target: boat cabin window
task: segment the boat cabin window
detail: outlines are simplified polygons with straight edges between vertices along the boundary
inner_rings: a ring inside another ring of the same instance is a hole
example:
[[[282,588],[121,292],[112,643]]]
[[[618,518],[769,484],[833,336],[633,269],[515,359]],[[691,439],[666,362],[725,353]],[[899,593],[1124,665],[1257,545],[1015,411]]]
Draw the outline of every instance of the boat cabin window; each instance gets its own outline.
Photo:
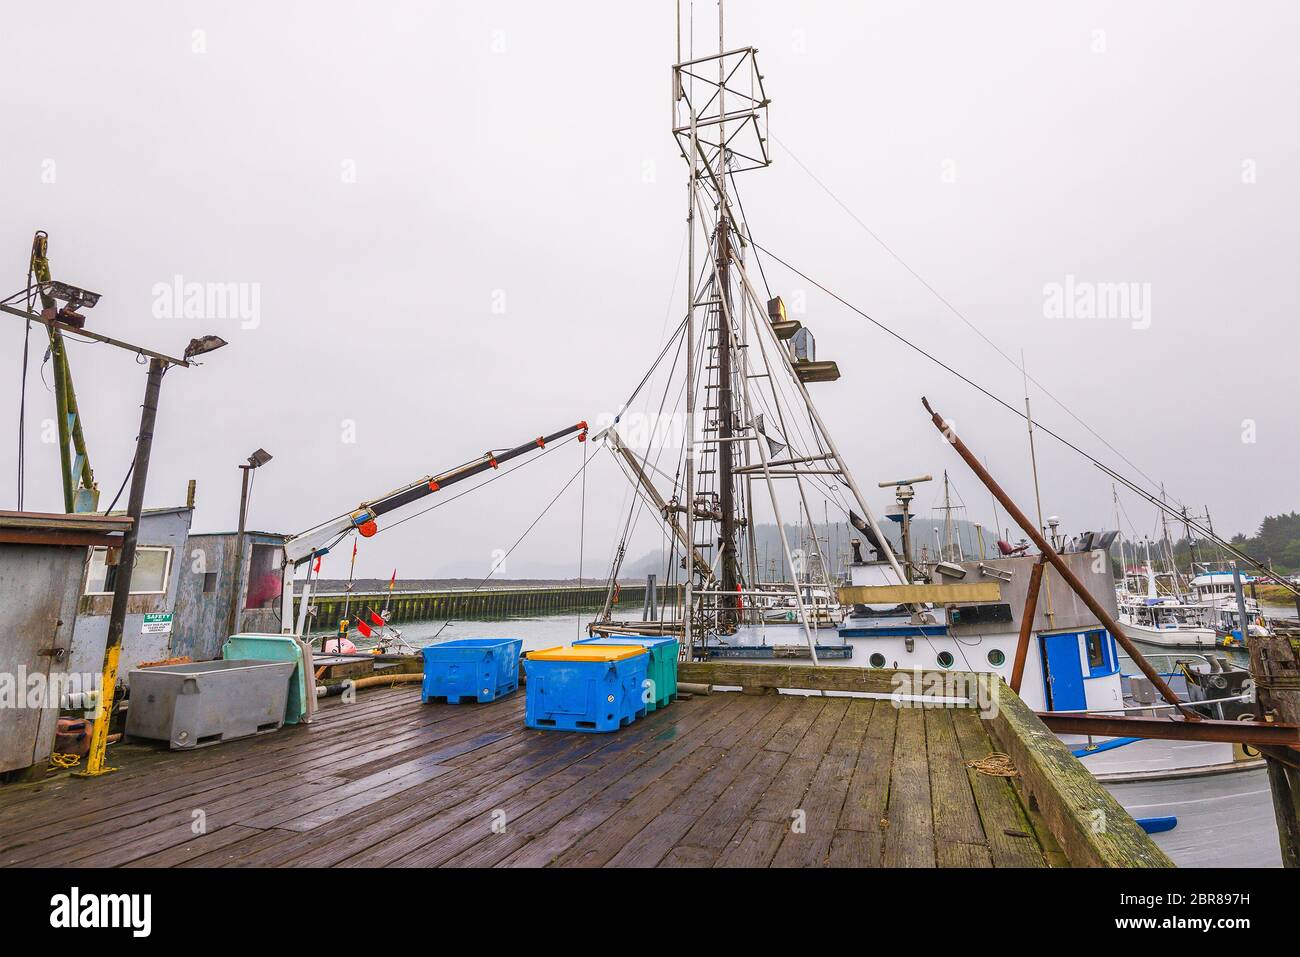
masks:
[[[1103,637],[1103,632],[1089,632],[1085,637],[1088,662],[1090,669],[1104,668],[1105,660]]]

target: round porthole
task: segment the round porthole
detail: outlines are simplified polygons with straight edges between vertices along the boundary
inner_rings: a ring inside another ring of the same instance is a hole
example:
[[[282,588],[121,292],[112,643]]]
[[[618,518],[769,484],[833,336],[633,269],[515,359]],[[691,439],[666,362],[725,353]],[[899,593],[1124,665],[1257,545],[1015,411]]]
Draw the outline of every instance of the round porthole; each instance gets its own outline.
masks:
[[[871,655],[869,661],[871,666],[877,668],[882,668],[885,666],[886,660],[884,655],[878,652]]]
[[[938,652],[937,660],[939,665],[944,668],[951,668],[954,663],[954,658],[951,652],[946,651]]]
[[[1005,654],[999,649],[993,649],[988,652],[987,658],[990,665],[997,667],[1002,666],[1005,662]]]

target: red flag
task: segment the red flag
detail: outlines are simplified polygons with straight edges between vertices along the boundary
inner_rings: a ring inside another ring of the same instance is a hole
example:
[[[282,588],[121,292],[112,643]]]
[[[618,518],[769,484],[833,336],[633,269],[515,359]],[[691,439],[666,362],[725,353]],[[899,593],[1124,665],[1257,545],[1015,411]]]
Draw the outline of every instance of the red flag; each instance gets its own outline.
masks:
[[[315,561],[313,570],[315,573],[319,573],[321,569],[321,564],[322,556],[318,556]]]
[[[371,637],[372,632],[370,627],[363,620],[359,619],[357,621],[357,627],[360,634],[367,638]]]
[[[396,576],[396,570],[395,568],[390,579],[390,592],[395,584]]]
[[[377,627],[383,627],[385,623],[382,617],[372,609],[370,611],[370,623]]]
[[[352,556],[353,560],[355,560],[357,553],[357,543],[354,538],[354,544]]]

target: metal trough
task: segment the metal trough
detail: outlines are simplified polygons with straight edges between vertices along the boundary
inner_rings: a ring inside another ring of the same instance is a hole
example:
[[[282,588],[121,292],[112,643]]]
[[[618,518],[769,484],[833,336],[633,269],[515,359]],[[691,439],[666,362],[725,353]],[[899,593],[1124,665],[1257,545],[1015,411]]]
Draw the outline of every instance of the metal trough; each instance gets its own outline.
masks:
[[[290,680],[296,665],[294,661],[218,660],[135,670],[130,672],[130,699],[126,728],[127,737],[167,741],[172,749],[190,749],[277,730],[283,725]]]

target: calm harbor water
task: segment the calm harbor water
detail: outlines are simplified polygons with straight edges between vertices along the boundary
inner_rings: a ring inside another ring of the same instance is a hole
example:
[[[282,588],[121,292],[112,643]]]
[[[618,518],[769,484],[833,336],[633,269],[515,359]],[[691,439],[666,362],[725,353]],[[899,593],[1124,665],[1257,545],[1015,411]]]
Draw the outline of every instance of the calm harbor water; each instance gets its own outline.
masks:
[[[417,649],[437,642],[468,638],[509,638],[522,639],[524,651],[553,647],[570,643],[576,639],[586,637],[586,624],[595,617],[596,609],[556,616],[512,618],[498,621],[458,620],[446,624],[441,620],[402,623],[397,629],[408,643]],[[373,643],[360,638],[354,631],[350,637],[360,650],[367,650]]]

